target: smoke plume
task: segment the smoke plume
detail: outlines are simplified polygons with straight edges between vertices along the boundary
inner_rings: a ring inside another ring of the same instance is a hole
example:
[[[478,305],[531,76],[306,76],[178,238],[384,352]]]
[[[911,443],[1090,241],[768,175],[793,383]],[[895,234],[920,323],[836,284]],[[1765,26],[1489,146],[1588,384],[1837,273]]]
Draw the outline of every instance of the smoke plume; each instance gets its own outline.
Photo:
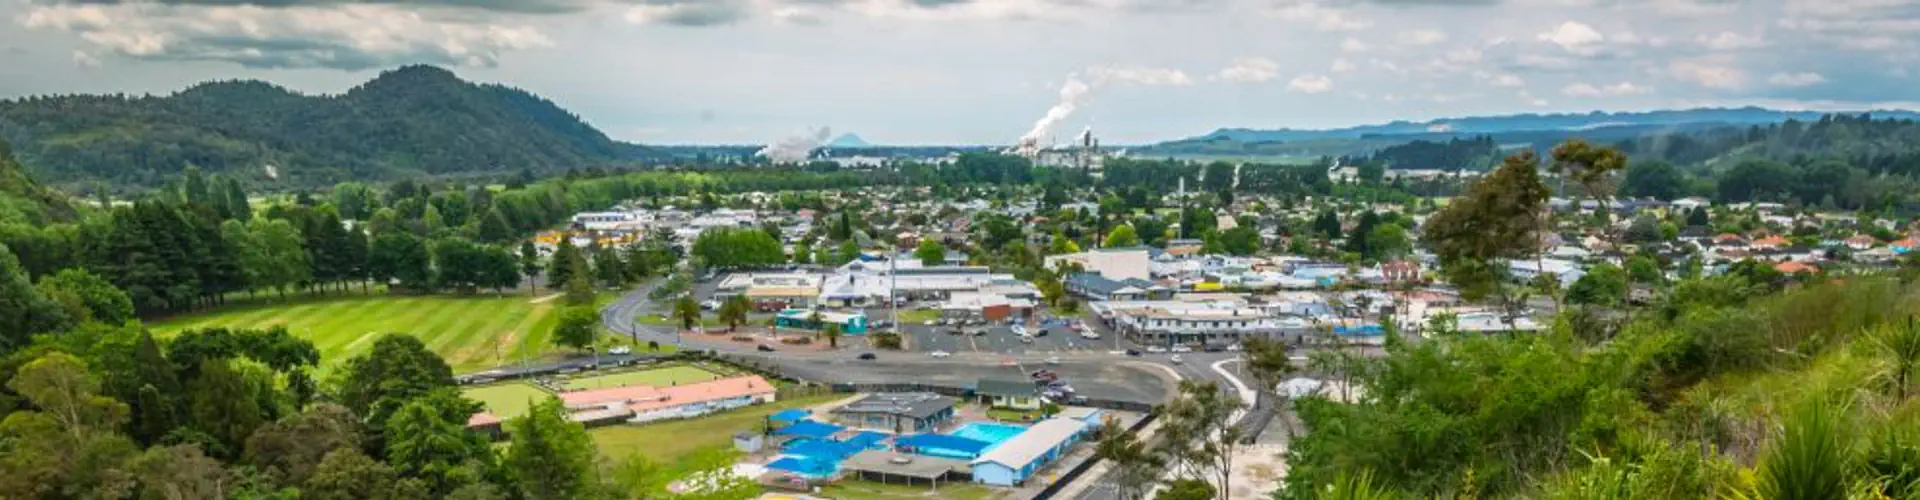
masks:
[[[1085,71],[1085,80],[1079,73],[1069,74],[1059,92],[1059,99],[1033,126],[1018,142],[1017,149],[1023,152],[1031,152],[1038,149],[1042,140],[1050,136],[1058,125],[1087,103],[1093,92],[1112,82],[1119,82],[1143,85],[1168,86],[1188,86],[1194,82],[1185,72],[1174,69],[1130,66],[1094,66]]]
[[[766,146],[759,150],[755,155],[767,157],[776,163],[800,163],[808,160],[812,151],[826,143],[830,139],[831,129],[824,126],[804,133],[787,137]]]

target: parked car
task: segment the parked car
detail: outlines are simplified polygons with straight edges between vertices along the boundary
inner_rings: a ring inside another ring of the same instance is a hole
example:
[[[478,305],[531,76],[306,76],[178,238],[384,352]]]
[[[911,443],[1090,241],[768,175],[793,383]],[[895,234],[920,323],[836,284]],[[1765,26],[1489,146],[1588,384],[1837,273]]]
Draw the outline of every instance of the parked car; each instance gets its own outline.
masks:
[[[1011,328],[1012,334],[1024,336],[1028,334],[1028,330],[1024,326],[1020,325],[1013,325]]]
[[[1206,352],[1223,352],[1227,349],[1225,346],[1214,344],[1209,344],[1204,346],[1202,350]]]
[[[628,354],[632,353],[632,348],[629,346],[616,346],[608,350],[609,354],[621,355]]]
[[[1151,353],[1165,353],[1169,350],[1165,347],[1156,345],[1146,347],[1146,352]]]
[[[1099,334],[1093,331],[1089,330],[1081,330],[1080,335],[1083,339],[1094,340],[1101,338]]]
[[[1045,363],[1051,365],[1057,365],[1061,363],[1060,358],[1056,356],[1051,356],[1045,359]]]
[[[984,336],[989,332],[983,328],[973,328],[967,331],[972,336]]]
[[[936,350],[929,353],[930,356],[934,358],[946,358],[952,355],[945,351]]]
[[[874,353],[866,352],[867,353],[862,353],[857,356],[857,359],[864,360],[874,360],[878,358]]]
[[[763,352],[774,352],[777,350],[765,344],[757,345],[757,350]]]
[[[1137,357],[1142,355],[1141,351],[1134,349],[1127,349],[1125,352],[1126,355],[1129,356]]]
[[[716,300],[710,299],[700,303],[700,307],[704,310],[716,310],[720,307],[721,303]]]
[[[927,326],[936,326],[942,323],[938,320],[928,320],[924,323],[926,327]]]
[[[1174,355],[1169,358],[1171,363],[1176,364],[1183,364],[1183,359],[1178,355]]]
[[[1193,351],[1192,347],[1185,345],[1174,345],[1170,350],[1175,353],[1188,353]]]
[[[1045,328],[1041,328],[1034,331],[1033,336],[1036,337],[1043,337],[1049,335],[1049,329]]]
[[[1232,352],[1238,352],[1242,350],[1241,345],[1236,343],[1231,345],[1227,346],[1227,351]]]

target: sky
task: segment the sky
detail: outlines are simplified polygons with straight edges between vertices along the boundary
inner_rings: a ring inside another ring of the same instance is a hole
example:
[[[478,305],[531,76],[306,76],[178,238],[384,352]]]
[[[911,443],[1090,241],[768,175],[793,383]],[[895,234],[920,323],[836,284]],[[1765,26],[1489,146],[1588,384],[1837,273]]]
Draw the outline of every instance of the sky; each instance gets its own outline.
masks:
[[[336,94],[396,66],[419,63],[445,66],[469,80],[507,84],[546,96],[617,139],[651,144],[764,144],[830,127],[881,144],[1012,144],[1024,135],[1054,143],[1090,128],[1108,144],[1142,143],[1198,135],[1221,127],[1316,128],[1473,115],[1754,105],[1792,110],[1920,109],[1920,0],[96,0],[0,0],[0,97],[63,93],[170,93],[204,80],[258,78],[307,93]]]

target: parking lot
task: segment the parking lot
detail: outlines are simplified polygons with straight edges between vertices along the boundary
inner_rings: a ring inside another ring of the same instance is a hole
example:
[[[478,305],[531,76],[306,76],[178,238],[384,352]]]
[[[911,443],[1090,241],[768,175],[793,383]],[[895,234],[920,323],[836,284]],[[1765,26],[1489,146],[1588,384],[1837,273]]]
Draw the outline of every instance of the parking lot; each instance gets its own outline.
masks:
[[[960,327],[964,332],[985,332],[979,335],[954,334],[955,326],[928,326],[924,324],[912,324],[904,326],[904,332],[910,336],[909,345],[910,350],[922,352],[943,351],[954,353],[978,352],[1015,355],[1087,352],[1104,352],[1125,349],[1124,341],[1117,341],[1115,336],[1102,334],[1099,339],[1084,339],[1079,332],[1064,326],[1057,326],[1045,328],[1028,327],[1028,331],[1035,334],[1030,343],[1024,342],[1004,321],[986,325]]]

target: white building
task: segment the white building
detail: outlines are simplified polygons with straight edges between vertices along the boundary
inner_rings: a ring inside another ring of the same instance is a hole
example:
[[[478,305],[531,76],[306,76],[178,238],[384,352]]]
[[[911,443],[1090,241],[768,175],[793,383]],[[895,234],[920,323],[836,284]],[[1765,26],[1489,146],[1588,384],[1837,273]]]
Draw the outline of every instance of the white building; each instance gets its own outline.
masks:
[[[1113,249],[1099,249],[1085,252],[1048,256],[1044,262],[1047,269],[1055,269],[1065,264],[1077,264],[1087,272],[1097,273],[1110,280],[1121,281],[1132,279],[1149,280],[1152,269],[1150,265],[1149,252],[1144,248],[1115,248]]]

